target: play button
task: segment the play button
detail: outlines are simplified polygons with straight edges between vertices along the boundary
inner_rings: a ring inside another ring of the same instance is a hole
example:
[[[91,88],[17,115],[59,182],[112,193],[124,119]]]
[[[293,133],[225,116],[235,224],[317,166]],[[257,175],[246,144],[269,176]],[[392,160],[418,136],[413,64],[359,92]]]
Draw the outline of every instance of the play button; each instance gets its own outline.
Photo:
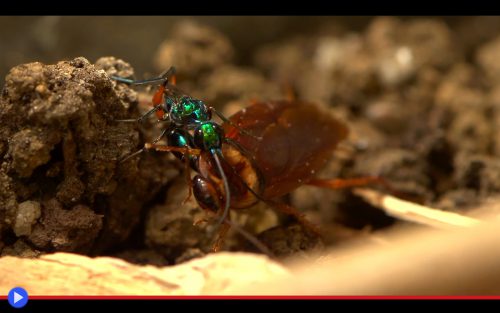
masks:
[[[28,299],[28,295],[26,291],[26,290],[20,287],[15,287],[9,291],[8,297],[8,301],[11,306],[15,308],[20,308],[24,307],[27,303]]]
[[[16,292],[14,292],[14,304],[16,304],[21,300],[25,298]]]

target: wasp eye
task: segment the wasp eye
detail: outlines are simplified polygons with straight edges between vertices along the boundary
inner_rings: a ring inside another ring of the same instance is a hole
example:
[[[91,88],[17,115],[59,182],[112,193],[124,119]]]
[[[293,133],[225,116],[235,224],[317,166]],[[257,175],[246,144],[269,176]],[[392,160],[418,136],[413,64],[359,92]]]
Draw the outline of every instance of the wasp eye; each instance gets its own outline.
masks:
[[[164,109],[166,112],[170,112],[174,104],[174,101],[172,97],[165,97]]]

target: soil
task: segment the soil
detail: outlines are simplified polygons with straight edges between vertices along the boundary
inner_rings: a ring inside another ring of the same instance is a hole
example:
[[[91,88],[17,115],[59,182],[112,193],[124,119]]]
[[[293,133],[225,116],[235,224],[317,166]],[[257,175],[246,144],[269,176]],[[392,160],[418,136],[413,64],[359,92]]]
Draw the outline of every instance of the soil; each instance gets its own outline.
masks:
[[[500,192],[500,88],[496,86],[500,79],[500,36],[487,30],[496,21],[488,18],[467,20],[452,27],[438,18],[401,19],[384,17],[373,19],[365,28],[355,32],[327,22],[309,35],[295,35],[252,47],[250,62],[242,65],[235,56],[239,50],[224,33],[212,27],[190,21],[180,21],[151,58],[158,74],[171,64],[177,67],[179,88],[219,109],[228,116],[256,100],[281,99],[292,89],[296,98],[312,101],[346,122],[351,134],[338,148],[331,160],[318,176],[324,178],[343,178],[373,175],[383,176],[397,191],[424,204],[449,211],[465,212]],[[6,77],[0,100],[0,255],[34,256],[55,251],[67,251],[90,255],[113,255],[136,263],[161,265],[180,263],[209,253],[217,230],[210,224],[192,225],[206,216],[193,199],[183,202],[189,192],[182,164],[169,154],[150,152],[119,162],[159,135],[162,126],[151,119],[140,125],[116,120],[136,118],[147,111],[152,92],[146,88],[131,88],[110,79],[110,75],[144,78],[143,74],[134,74],[134,60],[121,60],[114,57],[100,58],[93,64],[83,57],[50,65],[34,62],[13,67]],[[277,213],[262,204],[235,215],[232,219],[254,234],[280,258],[318,250],[400,224],[346,190],[333,191],[304,186],[282,199],[297,208],[324,230],[323,239],[308,233],[292,218]],[[231,232],[223,249],[257,251],[236,233]]]

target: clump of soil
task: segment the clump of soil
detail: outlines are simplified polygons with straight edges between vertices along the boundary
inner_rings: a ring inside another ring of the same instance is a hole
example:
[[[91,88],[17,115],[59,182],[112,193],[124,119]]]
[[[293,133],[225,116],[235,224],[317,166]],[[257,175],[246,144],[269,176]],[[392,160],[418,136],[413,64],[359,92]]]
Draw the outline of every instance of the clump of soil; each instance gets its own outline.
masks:
[[[318,176],[324,178],[341,178],[381,175],[399,192],[428,205],[451,211],[465,211],[500,192],[499,161],[500,90],[496,85],[500,78],[496,56],[500,55],[500,39],[488,36],[478,40],[467,32],[467,24],[454,29],[436,18],[402,19],[376,18],[363,32],[353,33],[333,24],[324,25],[313,35],[294,37],[254,48],[254,63],[241,65],[233,62],[238,51],[222,32],[186,20],[179,24],[159,47],[154,62],[159,73],[172,65],[177,67],[179,88],[229,115],[246,106],[253,100],[281,99],[288,95],[314,102],[344,120],[350,128],[350,136],[337,150],[331,161]],[[183,174],[174,180],[184,166],[168,154],[149,152],[120,164],[120,159],[140,148],[143,143],[154,139],[165,125],[149,121],[139,128],[129,123],[117,123],[115,119],[136,118],[148,110],[150,91],[138,88],[139,95],[124,84],[112,81],[108,75],[134,77],[133,69],[126,62],[112,58],[99,59],[94,66],[82,58],[53,65],[27,64],[13,68],[7,78],[0,102],[0,229],[2,254],[31,255],[41,252],[57,251],[115,255],[135,262],[155,264],[182,262],[209,253],[216,231],[211,225],[193,226],[193,222],[204,218],[205,214],[193,199],[183,202],[188,192],[188,185]],[[324,229],[327,236],[322,241],[305,230],[291,218],[261,206],[234,215],[233,219],[260,238],[277,256],[284,257],[338,243],[374,230],[386,228],[397,222],[345,190],[335,191],[303,186],[282,200],[304,211],[309,219]],[[237,235],[231,234],[224,247],[229,250],[255,250]],[[481,29],[479,20],[474,20],[474,30]]]
[[[82,253],[97,253],[121,242],[127,238],[134,227],[138,225],[143,207],[169,179],[169,174],[152,170],[163,161],[148,158],[120,163],[120,159],[134,151],[139,144],[139,135],[132,125],[115,121],[129,116],[136,106],[137,96],[135,92],[111,81],[105,70],[110,74],[133,74],[131,66],[113,58],[100,59],[95,66],[82,57],[52,65],[37,63],[24,64],[13,68],[7,76],[0,101],[1,180],[0,197],[0,232],[4,254],[10,254],[16,251],[8,247],[23,245],[38,252],[67,251]]]

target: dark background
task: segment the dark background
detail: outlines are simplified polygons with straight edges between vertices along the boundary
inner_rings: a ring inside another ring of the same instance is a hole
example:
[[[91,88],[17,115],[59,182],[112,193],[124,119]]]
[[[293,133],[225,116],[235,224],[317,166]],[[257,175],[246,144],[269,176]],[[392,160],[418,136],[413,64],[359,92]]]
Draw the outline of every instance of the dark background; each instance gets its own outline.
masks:
[[[0,76],[2,80],[10,68],[22,63],[37,61],[45,63],[54,63],[60,60],[83,56],[93,62],[100,57],[110,55],[122,58],[131,63],[138,74],[154,71],[152,58],[160,43],[167,38],[173,25],[183,19],[193,19],[203,24],[215,27],[231,40],[236,50],[235,61],[239,64],[251,64],[251,58],[255,47],[295,35],[314,33],[320,29],[333,24],[346,31],[362,31],[374,17],[360,16],[252,16],[181,16],[130,16],[126,17],[110,16],[50,16],[10,17],[0,17]],[[478,40],[500,30],[500,17],[442,17],[441,19],[454,29],[466,28],[468,36]],[[474,28],[478,29],[477,36],[469,34],[474,34]],[[414,17],[408,16],[401,19],[410,19]]]

